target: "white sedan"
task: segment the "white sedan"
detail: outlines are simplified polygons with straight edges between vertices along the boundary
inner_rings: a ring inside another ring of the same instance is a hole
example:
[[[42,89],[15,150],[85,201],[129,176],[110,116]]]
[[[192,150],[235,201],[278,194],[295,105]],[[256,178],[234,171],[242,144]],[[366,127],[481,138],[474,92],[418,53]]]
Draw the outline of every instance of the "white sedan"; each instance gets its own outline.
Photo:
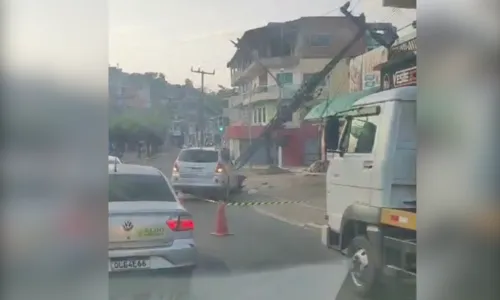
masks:
[[[108,164],[113,164],[117,163],[118,164],[122,164],[121,160],[117,157],[113,156],[108,156]]]

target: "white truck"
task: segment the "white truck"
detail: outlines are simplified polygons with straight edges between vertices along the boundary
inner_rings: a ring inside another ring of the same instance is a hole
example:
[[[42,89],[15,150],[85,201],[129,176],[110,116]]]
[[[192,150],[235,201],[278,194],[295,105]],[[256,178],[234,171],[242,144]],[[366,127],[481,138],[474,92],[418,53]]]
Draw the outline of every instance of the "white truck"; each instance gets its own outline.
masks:
[[[366,296],[373,294],[381,284],[389,278],[391,283],[412,282],[416,277],[416,157],[417,135],[416,108],[417,86],[407,86],[379,92],[360,99],[348,110],[338,114],[343,126],[336,150],[327,153],[329,164],[326,181],[327,197],[327,225],[322,230],[322,243],[347,255],[350,260],[349,278],[359,295]]]

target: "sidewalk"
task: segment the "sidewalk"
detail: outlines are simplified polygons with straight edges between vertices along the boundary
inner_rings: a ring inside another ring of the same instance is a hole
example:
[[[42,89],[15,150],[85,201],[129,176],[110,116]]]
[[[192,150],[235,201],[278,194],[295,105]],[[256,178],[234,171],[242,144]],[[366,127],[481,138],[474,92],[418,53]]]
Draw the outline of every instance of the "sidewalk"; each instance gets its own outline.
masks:
[[[248,176],[245,183],[247,192],[256,196],[261,195],[274,201],[304,201],[303,203],[276,205],[264,205],[254,207],[258,212],[288,223],[300,226],[306,226],[318,228],[326,223],[325,219],[326,209],[326,191],[325,176],[306,176],[300,173],[288,173],[273,175],[255,175],[248,171],[244,174]]]

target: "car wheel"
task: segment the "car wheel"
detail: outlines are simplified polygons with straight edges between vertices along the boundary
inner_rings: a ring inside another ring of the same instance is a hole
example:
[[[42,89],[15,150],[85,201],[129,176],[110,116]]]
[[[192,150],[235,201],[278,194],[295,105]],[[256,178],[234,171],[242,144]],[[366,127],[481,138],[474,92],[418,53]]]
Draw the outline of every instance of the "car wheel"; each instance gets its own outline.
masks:
[[[355,292],[360,296],[364,297],[374,294],[377,285],[379,270],[377,262],[376,264],[377,257],[375,251],[369,241],[365,236],[356,236],[351,242],[348,248],[348,256],[350,259],[349,277],[354,287]]]

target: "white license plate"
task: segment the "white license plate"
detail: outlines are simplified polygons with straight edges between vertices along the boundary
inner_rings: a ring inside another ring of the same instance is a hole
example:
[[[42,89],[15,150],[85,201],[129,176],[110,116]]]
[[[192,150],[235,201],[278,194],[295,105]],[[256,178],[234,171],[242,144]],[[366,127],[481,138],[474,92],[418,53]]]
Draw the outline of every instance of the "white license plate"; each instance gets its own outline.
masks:
[[[184,178],[195,178],[199,177],[199,174],[188,174],[184,173],[179,177]]]
[[[124,259],[122,260],[111,260],[110,262],[112,271],[113,270],[130,270],[145,269],[149,269],[150,267],[150,260],[148,259]]]

